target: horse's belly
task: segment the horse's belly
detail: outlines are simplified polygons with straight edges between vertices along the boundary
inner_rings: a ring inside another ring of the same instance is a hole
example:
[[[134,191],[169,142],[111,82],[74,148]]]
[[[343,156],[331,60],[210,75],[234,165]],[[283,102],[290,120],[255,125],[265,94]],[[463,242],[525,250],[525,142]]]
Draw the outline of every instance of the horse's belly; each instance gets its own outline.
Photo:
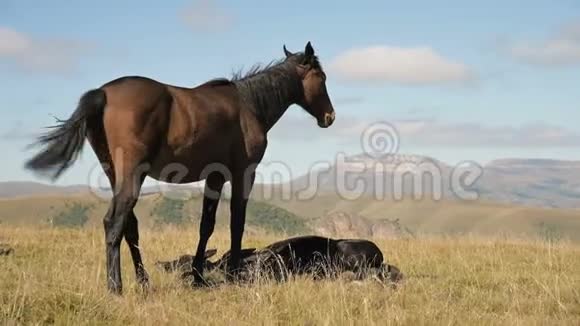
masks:
[[[228,157],[225,151],[221,150],[225,153],[216,153],[211,150],[204,151],[191,147],[177,153],[169,148],[163,148],[152,161],[148,176],[156,180],[171,183],[179,183],[177,184],[189,183],[204,180],[210,172],[221,171],[227,176],[229,170]]]

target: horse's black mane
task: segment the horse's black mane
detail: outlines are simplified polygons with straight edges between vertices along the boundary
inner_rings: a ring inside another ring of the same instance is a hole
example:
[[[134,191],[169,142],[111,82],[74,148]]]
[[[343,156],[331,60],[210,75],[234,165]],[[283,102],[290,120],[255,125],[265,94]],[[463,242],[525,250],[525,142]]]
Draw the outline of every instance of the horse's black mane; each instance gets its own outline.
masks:
[[[308,58],[302,53],[297,53],[291,56],[292,57],[272,61],[266,64],[256,64],[251,67],[248,71],[244,72],[241,70],[234,72],[232,77],[230,80],[233,82],[239,81],[255,76],[259,74],[264,73],[273,68],[276,68],[281,65],[285,63],[293,63],[294,65],[298,64],[309,65],[313,68],[322,70],[322,67],[319,61],[317,56],[313,56]],[[293,67],[293,65],[288,67],[288,68]]]
[[[306,57],[302,52],[281,60],[276,60],[264,65],[254,65],[249,70],[244,73],[241,71],[235,72],[230,80],[237,88],[241,97],[265,124],[269,126],[273,125],[287,107],[303,97],[303,88],[300,77],[297,72],[296,65],[301,64],[307,64],[316,69],[322,69],[317,57],[316,56]]]

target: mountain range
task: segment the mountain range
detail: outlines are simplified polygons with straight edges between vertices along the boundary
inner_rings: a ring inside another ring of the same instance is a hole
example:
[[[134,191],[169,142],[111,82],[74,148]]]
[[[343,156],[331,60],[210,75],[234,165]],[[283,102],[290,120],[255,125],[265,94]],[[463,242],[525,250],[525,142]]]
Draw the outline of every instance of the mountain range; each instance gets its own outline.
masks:
[[[529,206],[555,208],[580,208],[580,161],[569,161],[542,159],[499,159],[480,166],[473,163],[471,165],[453,166],[433,158],[417,155],[390,155],[380,158],[375,158],[364,155],[355,155],[347,158],[341,163],[333,165],[329,169],[296,178],[289,183],[293,192],[306,189],[316,190],[314,194],[325,193],[335,193],[342,197],[373,196],[378,200],[392,200],[423,197],[463,200],[466,194],[483,201]],[[0,198],[8,198],[50,195],[70,195],[90,192],[89,186],[84,185],[59,186],[32,182],[0,182]],[[167,186],[170,191],[194,191],[199,193],[200,188],[187,185]],[[158,187],[143,187],[142,195],[159,192]],[[477,178],[473,180],[465,180],[466,166]],[[270,185],[256,185],[258,189],[277,187]],[[99,190],[98,195],[107,195],[107,191]]]
[[[333,192],[346,197],[361,195],[373,196],[377,199],[393,200],[410,198],[419,199],[433,199],[478,200],[489,202],[553,208],[580,208],[580,161],[568,161],[541,159],[498,159],[481,166],[472,162],[454,166],[430,157],[414,155],[389,155],[378,159],[363,155],[350,156],[344,163],[332,165],[329,169],[300,177],[292,181],[293,189],[306,189],[316,184],[318,192]],[[474,180],[467,180],[470,174]],[[313,182],[313,175],[319,182]]]

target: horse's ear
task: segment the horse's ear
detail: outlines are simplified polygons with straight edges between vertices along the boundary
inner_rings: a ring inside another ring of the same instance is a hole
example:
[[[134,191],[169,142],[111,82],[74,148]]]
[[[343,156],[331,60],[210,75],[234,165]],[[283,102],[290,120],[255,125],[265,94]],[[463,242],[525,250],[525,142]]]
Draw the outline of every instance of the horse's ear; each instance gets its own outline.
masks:
[[[306,45],[304,53],[308,57],[314,56],[314,50],[312,46],[310,40]]]
[[[283,48],[285,55],[287,58],[293,55],[293,53],[287,50],[287,49],[285,45],[283,45]]]
[[[216,253],[217,255],[217,249],[210,249],[205,252],[205,259],[207,259],[215,255]]]

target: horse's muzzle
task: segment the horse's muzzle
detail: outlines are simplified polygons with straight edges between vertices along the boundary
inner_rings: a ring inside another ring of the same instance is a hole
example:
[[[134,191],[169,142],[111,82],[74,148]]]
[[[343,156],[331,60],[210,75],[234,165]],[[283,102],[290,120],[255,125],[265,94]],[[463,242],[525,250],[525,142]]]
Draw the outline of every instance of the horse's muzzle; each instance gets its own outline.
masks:
[[[330,112],[332,113],[325,113],[324,116],[323,121],[319,121],[318,125],[320,126],[318,127],[325,128],[330,127],[333,123],[335,119],[335,111]]]

